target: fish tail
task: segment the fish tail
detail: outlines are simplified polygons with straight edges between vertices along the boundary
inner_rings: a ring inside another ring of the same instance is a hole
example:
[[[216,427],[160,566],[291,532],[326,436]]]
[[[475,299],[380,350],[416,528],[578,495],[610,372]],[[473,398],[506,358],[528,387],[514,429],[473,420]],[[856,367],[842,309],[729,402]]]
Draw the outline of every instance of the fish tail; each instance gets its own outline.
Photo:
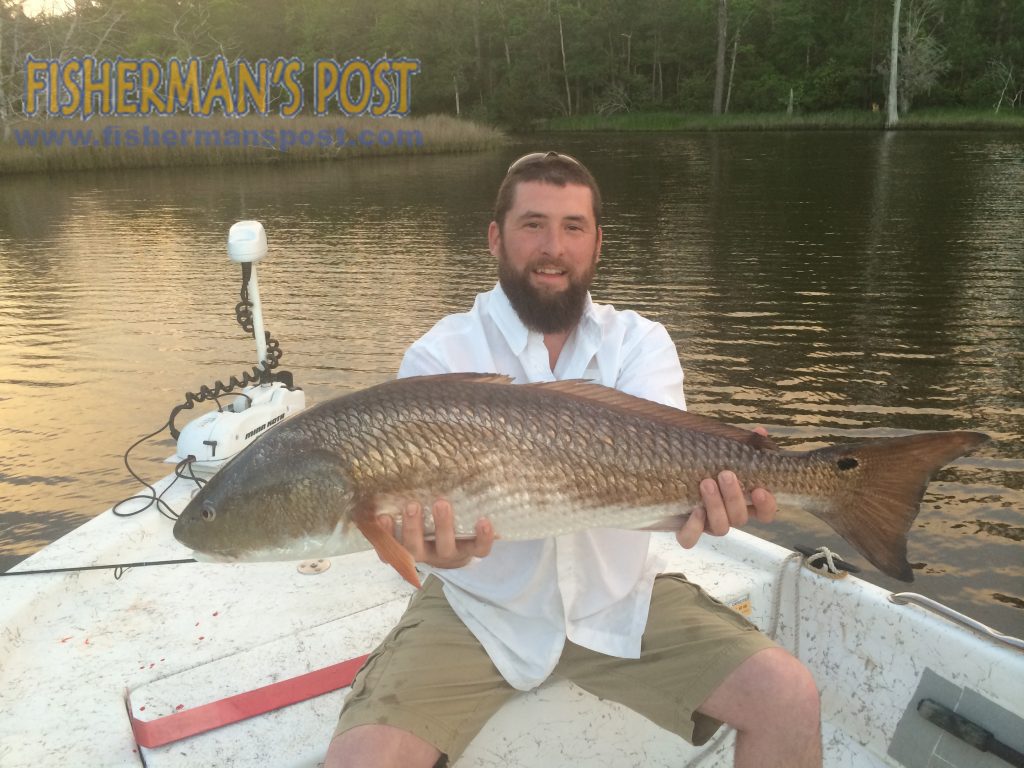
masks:
[[[881,439],[859,444],[832,446],[812,453],[829,461],[841,477],[848,474],[850,482],[844,482],[841,487],[816,514],[838,532],[875,566],[888,575],[906,582],[913,581],[913,573],[907,558],[907,533],[918,513],[921,501],[931,477],[944,465],[989,439],[982,433],[957,431],[926,433],[903,437]]]

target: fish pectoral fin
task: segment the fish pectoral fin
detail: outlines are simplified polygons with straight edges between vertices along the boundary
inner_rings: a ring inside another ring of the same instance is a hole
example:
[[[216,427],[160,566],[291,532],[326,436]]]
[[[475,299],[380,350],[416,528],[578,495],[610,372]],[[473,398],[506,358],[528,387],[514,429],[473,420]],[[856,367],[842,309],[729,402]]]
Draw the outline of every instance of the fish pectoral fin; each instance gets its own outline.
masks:
[[[370,542],[380,558],[394,568],[402,578],[419,590],[422,586],[415,568],[415,561],[411,553],[402,546],[399,541],[382,529],[374,520],[369,521],[360,521],[356,523],[358,528],[365,538]]]

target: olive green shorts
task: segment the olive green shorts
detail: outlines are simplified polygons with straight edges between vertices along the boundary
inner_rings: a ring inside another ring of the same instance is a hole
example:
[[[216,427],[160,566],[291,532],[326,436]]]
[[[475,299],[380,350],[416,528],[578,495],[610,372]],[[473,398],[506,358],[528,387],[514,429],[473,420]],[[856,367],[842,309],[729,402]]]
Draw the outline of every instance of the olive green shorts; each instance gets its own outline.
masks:
[[[454,762],[495,712],[518,692],[506,683],[477,640],[450,608],[440,580],[432,576],[413,597],[403,617],[358,673],[339,720],[335,736],[358,725],[385,724],[408,731],[435,746]],[[696,710],[732,671],[753,654],[775,645],[744,618],[677,574],[663,574],[656,579],[639,659],[625,659],[600,654],[567,641],[553,677],[567,679],[596,696],[621,703],[664,728],[699,746],[709,740],[721,724]]]

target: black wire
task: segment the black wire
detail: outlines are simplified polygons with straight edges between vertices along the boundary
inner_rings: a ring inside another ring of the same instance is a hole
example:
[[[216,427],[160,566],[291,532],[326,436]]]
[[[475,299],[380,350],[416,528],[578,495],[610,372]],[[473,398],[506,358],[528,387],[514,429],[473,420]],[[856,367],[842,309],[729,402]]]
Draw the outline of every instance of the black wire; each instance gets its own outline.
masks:
[[[131,467],[129,463],[129,454],[141,443],[158,435],[168,428],[167,423],[158,430],[140,439],[130,446],[125,453],[123,459],[124,464],[131,477],[150,490],[148,494],[137,494],[126,498],[115,504],[111,511],[115,516],[124,517],[130,517],[138,514],[150,508],[155,504],[161,514],[171,520],[177,520],[178,514],[162,497],[179,479],[192,480],[199,488],[208,481],[195,475],[192,465],[195,461],[195,457],[190,455],[176,464],[174,472],[176,478],[158,494],[154,486],[142,479]],[[122,505],[135,500],[146,500],[146,504],[130,512],[123,512],[118,510]],[[189,474],[182,474],[186,467]]]
[[[219,395],[213,398],[217,405],[218,412],[223,412],[226,410],[233,410],[233,408],[230,404],[226,409],[221,402],[221,396]],[[247,402],[246,408],[251,407],[253,402],[252,397],[243,392],[237,392],[234,396],[244,398]]]

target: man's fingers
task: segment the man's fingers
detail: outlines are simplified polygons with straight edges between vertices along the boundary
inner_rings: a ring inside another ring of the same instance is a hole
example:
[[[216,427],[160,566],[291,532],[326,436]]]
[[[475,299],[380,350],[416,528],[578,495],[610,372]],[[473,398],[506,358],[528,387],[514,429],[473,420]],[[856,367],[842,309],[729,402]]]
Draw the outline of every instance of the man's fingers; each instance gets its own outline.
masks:
[[[775,518],[777,511],[777,503],[772,493],[762,488],[758,488],[751,493],[752,513],[756,519],[761,522],[768,523],[772,522]],[[768,431],[763,427],[758,426],[754,431],[766,437],[768,436]]]
[[[705,526],[706,531],[716,536],[723,536],[729,531],[730,523],[724,500],[718,484],[714,479],[704,479],[700,485],[700,489],[703,505],[707,518]]]
[[[704,532],[723,537],[732,528],[747,525],[751,515],[763,522],[770,522],[774,519],[777,509],[775,497],[764,488],[756,488],[748,496],[734,471],[724,470],[718,474],[717,479],[706,478],[699,484],[702,506],[694,509],[677,534],[677,539],[684,548],[692,548]],[[767,431],[759,426],[754,431],[767,437]]]
[[[773,494],[762,488],[758,488],[751,492],[751,499],[753,507],[753,514],[760,522],[769,523],[774,520],[777,512],[777,504]]]
[[[731,471],[725,470],[718,475],[718,486],[725,506],[727,529],[721,533],[714,531],[717,535],[724,535],[728,528],[746,525],[749,515],[747,504],[743,489],[736,475]]]
[[[425,548],[423,536],[423,518],[421,504],[409,501],[404,510],[401,536],[403,545],[413,556],[417,563],[424,560]]]
[[[475,538],[471,540],[460,542],[460,547],[465,554],[474,557],[485,557],[490,553],[495,537],[493,528],[488,520],[482,518],[475,524]]]
[[[698,506],[692,510],[689,517],[684,523],[677,533],[676,538],[682,547],[689,549],[696,545],[705,528],[707,518],[704,508]]]
[[[432,540],[425,539],[425,517],[421,504],[410,501],[403,510],[400,538],[402,544],[412,555],[415,560],[440,568],[456,568],[465,565],[472,557],[482,557],[489,554],[496,537],[490,522],[482,518],[476,523],[475,538],[462,540],[456,538],[454,512],[450,503],[444,499],[438,499],[431,508],[431,516],[433,524]],[[392,536],[396,527],[390,515],[383,514],[377,517],[377,523]]]
[[[454,531],[454,515],[450,503],[443,499],[438,499],[433,505],[432,509],[434,524],[435,542],[435,551],[438,557],[445,560],[456,558],[459,554]]]

